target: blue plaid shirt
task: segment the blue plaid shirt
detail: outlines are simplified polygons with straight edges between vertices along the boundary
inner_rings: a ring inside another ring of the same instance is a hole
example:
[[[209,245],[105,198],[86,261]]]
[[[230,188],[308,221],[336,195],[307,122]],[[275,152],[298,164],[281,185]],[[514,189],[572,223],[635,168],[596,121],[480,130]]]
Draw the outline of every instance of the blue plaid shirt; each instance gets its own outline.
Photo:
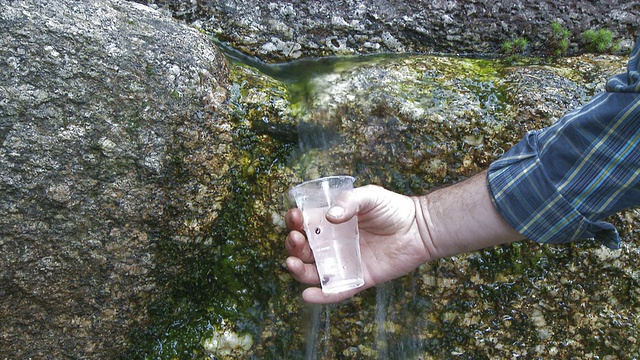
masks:
[[[609,248],[620,248],[620,237],[614,226],[600,220],[618,211],[640,205],[640,38],[638,38],[629,60],[627,72],[614,77],[607,82],[606,92],[597,95],[584,106],[568,113],[553,125],[547,128],[528,132],[523,139],[490,166],[487,178],[491,195],[498,210],[507,222],[527,238],[543,243],[561,243],[579,239],[596,238]]]

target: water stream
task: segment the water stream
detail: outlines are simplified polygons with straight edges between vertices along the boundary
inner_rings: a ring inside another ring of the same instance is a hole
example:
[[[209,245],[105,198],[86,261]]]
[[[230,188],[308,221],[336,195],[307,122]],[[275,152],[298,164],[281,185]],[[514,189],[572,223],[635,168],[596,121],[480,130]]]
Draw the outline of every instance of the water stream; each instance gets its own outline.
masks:
[[[218,42],[218,46],[232,62],[248,65],[257,69],[262,73],[287,84],[291,93],[292,101],[312,106],[307,98],[313,92],[323,91],[310,85],[315,77],[323,76],[365,64],[390,59],[399,59],[407,55],[386,55],[320,58],[321,59],[308,59],[282,64],[266,64],[257,59],[249,57],[222,43]],[[305,358],[309,360],[325,359],[328,355],[331,339],[331,312],[336,310],[339,305],[312,305],[310,310],[306,316],[308,324]],[[310,121],[299,121],[296,126],[297,130],[299,151],[293,161],[302,161],[298,156],[314,150],[313,156],[325,156],[330,147],[339,147],[343,141],[342,137],[337,128]],[[388,306],[390,294],[390,284],[384,284],[376,287],[375,324],[374,348],[380,360],[386,360],[397,358],[390,354],[386,327]],[[310,117],[309,112],[319,111],[312,108],[302,108],[302,117]],[[306,159],[313,163],[314,159]]]

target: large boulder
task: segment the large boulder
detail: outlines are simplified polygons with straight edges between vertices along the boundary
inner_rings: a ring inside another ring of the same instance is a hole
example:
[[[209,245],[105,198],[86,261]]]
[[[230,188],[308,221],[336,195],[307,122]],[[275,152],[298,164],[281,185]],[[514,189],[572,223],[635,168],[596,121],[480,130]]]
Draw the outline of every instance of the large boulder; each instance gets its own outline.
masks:
[[[611,32],[615,42],[620,41],[620,50],[625,53],[637,35],[637,22],[640,12],[635,2],[626,0],[598,0],[592,1],[570,0],[531,0],[515,1],[493,0],[368,0],[331,2],[320,0],[297,0],[250,2],[238,0],[212,1],[138,0],[170,9],[178,17],[194,22],[245,52],[270,61],[292,60],[299,57],[388,52],[398,53],[407,52],[486,55],[499,51],[505,42],[521,37],[529,41],[528,51],[539,54],[549,54],[552,44],[552,23],[556,22],[569,31],[570,53],[581,53],[584,46],[583,33],[588,30],[605,29]]]
[[[1,1],[0,20],[0,318],[3,322],[0,349],[3,358],[104,358],[122,351],[129,327],[145,320],[145,306],[156,293],[153,256],[154,246],[162,237],[188,237],[194,226],[204,226],[215,219],[227,182],[224,175],[231,139],[219,105],[225,100],[228,71],[224,59],[204,35],[147,6],[116,0],[82,2],[66,1]]]

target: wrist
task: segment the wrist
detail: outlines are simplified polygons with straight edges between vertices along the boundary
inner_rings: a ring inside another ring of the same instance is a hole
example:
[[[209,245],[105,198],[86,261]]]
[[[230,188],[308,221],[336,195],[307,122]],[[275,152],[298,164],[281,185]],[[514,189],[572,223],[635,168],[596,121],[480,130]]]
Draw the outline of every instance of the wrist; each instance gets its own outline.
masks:
[[[415,223],[417,230],[418,236],[421,241],[425,251],[425,258],[423,262],[426,262],[443,257],[438,255],[438,250],[433,240],[432,229],[435,229],[429,210],[428,199],[428,195],[426,196],[415,196],[410,198],[414,201],[415,211]]]
[[[524,238],[503,220],[491,200],[486,181],[486,172],[482,172],[460,183],[435,191],[424,196],[414,198],[416,209],[416,224],[429,260],[465,253],[496,245],[515,241]]]

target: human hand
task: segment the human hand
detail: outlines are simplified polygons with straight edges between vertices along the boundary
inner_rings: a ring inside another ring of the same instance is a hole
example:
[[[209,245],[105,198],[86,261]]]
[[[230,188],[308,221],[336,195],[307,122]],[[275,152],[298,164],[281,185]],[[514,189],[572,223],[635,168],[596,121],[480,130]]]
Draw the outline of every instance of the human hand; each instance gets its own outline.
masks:
[[[430,259],[416,221],[416,210],[419,206],[414,198],[398,194],[374,185],[369,185],[350,190],[344,193],[327,213],[326,218],[331,223],[344,223],[357,214],[360,234],[360,243],[365,284],[363,287],[336,294],[324,294],[319,287],[311,287],[304,290],[302,296],[305,301],[313,303],[334,303],[351,297],[362,290],[404,275]],[[286,261],[287,268],[296,280],[308,284],[319,284],[319,278],[312,252],[304,233],[302,212],[296,208],[292,208],[285,217],[287,226],[290,231],[286,239],[285,246],[289,256]]]

